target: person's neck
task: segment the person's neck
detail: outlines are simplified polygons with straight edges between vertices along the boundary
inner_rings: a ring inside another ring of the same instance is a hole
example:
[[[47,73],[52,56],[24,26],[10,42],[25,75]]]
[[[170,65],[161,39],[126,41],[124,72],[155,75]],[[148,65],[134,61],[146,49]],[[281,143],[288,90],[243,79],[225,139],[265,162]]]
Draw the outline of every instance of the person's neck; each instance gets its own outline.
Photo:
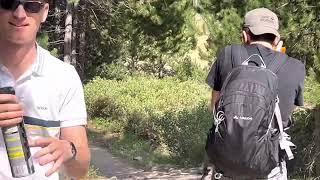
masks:
[[[252,44],[259,44],[264,46],[270,49],[273,49],[272,45],[270,43],[263,41],[256,41],[249,43]]]
[[[36,59],[37,53],[36,43],[34,43],[26,45],[21,45],[0,43],[0,63],[6,67],[14,77],[16,79],[17,79],[25,72],[30,68]]]

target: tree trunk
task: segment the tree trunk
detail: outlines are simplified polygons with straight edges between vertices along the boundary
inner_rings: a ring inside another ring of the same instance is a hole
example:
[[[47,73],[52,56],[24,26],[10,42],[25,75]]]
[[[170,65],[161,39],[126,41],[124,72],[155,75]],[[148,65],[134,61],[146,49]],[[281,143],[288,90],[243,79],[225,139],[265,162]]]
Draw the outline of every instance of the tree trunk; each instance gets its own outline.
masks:
[[[77,14],[76,19],[77,17],[77,24],[74,25],[74,27],[77,27],[77,52],[77,68],[79,75],[82,80],[86,80],[85,73],[86,55],[85,51],[86,47],[86,36],[85,32],[88,25],[89,24],[87,20],[88,19],[87,15],[86,6],[86,0],[80,0],[78,5],[75,9]]]
[[[77,24],[78,24],[78,14],[77,8],[78,10],[78,4],[76,5],[74,5],[72,13],[73,17],[72,25],[73,27],[72,31],[71,48],[71,64],[75,66],[78,71],[77,54],[77,44],[78,46],[77,39],[77,33],[79,29]]]
[[[74,6],[73,2],[67,2],[66,11],[65,28],[64,45],[64,62],[66,62],[72,64],[72,59],[71,61],[72,53],[72,16],[73,4]]]

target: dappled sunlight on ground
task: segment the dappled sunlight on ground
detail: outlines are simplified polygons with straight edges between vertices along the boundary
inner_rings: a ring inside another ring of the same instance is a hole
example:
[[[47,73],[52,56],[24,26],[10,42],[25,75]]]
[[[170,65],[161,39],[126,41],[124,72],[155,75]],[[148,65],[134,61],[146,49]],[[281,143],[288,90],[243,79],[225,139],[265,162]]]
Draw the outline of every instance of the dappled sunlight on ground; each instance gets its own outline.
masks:
[[[127,162],[121,159],[115,157],[110,154],[107,150],[97,146],[91,145],[92,160],[91,163],[97,170],[99,175],[106,177],[105,179],[173,179],[177,179],[192,180],[199,179],[202,177],[199,173],[199,168],[182,169],[166,167],[154,167],[150,169],[146,170],[139,168],[134,167]]]

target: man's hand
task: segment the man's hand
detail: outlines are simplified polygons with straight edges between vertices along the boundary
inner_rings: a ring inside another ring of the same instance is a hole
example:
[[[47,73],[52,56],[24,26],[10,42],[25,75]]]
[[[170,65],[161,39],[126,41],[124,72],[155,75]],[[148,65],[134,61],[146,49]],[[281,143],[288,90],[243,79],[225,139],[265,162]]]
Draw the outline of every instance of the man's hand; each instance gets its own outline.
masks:
[[[22,121],[23,114],[22,105],[18,103],[18,100],[16,96],[15,95],[7,94],[0,94],[0,127],[4,127],[16,125]]]
[[[37,152],[34,156],[34,158],[38,161],[40,165],[45,165],[49,163],[54,163],[53,167],[44,174],[48,177],[49,176],[55,172],[61,167],[63,163],[71,159],[73,155],[71,150],[72,148],[69,141],[57,139],[55,138],[42,138],[30,142],[29,145],[32,147],[42,147],[42,149]]]

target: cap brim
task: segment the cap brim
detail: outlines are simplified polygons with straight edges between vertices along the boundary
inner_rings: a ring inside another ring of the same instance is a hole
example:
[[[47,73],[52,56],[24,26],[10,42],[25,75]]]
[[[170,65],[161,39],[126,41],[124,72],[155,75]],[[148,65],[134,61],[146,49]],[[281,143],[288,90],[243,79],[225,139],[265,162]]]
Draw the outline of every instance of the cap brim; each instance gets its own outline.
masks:
[[[250,31],[255,35],[259,35],[268,33],[273,34],[278,37],[280,38],[280,34],[279,33],[276,29],[268,27],[262,26],[259,26],[255,27],[249,27]]]

